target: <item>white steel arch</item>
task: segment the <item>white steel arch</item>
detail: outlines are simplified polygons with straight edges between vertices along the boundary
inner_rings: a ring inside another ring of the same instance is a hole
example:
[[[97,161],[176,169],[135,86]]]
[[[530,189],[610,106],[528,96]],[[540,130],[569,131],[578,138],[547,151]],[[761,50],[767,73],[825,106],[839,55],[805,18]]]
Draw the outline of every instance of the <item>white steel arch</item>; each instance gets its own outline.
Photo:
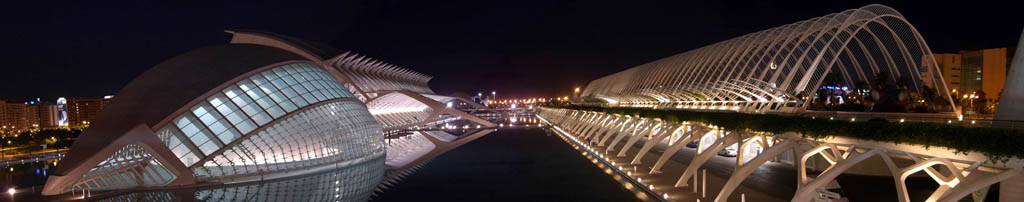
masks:
[[[876,84],[876,73],[887,72],[891,83],[903,77],[911,82],[907,87],[911,92],[922,93],[926,87],[932,88],[948,101],[953,110],[957,110],[942,79],[931,52],[924,40],[913,26],[898,11],[883,5],[874,4],[745,35],[644,64],[591,81],[583,91],[581,96],[597,99],[583,99],[584,103],[634,107],[664,107],[718,109],[741,111],[776,111],[789,112],[806,110],[816,91],[821,88],[826,75],[834,71],[850,90],[858,83]]]

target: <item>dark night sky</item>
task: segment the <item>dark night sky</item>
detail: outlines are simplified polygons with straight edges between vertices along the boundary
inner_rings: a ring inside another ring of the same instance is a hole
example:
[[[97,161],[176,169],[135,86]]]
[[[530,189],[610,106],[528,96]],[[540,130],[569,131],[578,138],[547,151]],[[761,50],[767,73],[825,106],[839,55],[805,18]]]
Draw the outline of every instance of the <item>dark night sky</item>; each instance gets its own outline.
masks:
[[[430,86],[442,94],[460,91],[468,93],[496,89],[500,96],[549,96],[566,94],[573,87],[599,77],[650,61],[748,33],[866,5],[874,1],[743,2],[733,1],[689,2],[587,1],[524,0],[510,1],[466,1],[456,2],[368,0],[294,3],[288,1],[277,3],[206,2],[186,3],[179,2],[96,4],[91,1],[26,1],[6,2],[0,9],[3,44],[0,56],[0,98],[54,98],[58,96],[93,96],[113,94],[136,76],[161,61],[195,48],[228,43],[230,35],[222,32],[226,29],[258,29],[326,43],[340,49],[350,50],[434,76]],[[935,53],[941,52],[1015,46],[1024,22],[1017,5],[993,3],[900,2],[880,2],[899,10],[920,31]]]

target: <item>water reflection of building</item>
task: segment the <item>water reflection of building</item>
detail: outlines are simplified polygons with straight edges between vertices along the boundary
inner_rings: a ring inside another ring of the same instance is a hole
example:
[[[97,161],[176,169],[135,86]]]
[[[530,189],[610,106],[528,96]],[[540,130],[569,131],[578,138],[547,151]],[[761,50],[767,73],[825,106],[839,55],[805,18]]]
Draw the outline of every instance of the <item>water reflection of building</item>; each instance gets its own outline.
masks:
[[[103,199],[100,201],[142,201],[161,202],[184,201],[247,201],[251,202],[262,201],[291,201],[314,202],[363,201],[352,196],[372,191],[376,184],[370,180],[353,180],[364,177],[368,172],[370,176],[382,174],[382,169],[365,170],[371,166],[354,166],[350,168],[334,170],[327,172],[306,175],[280,179],[197,188],[190,188],[161,191],[139,192],[125,194]],[[379,159],[362,163],[370,165],[383,163],[383,159]],[[361,189],[351,189],[356,186]]]
[[[106,104],[99,100],[103,109],[76,142],[48,181],[42,194],[51,195],[83,190],[91,192],[180,185],[232,183],[291,177],[307,173],[339,169],[352,172],[337,183],[344,185],[336,188],[342,201],[365,200],[381,180],[386,168],[402,169],[405,165],[393,165],[391,155],[385,156],[384,131],[406,130],[449,119],[463,119],[491,128],[494,124],[454,108],[446,107],[446,103],[470,102],[460,98],[437,95],[427,86],[428,76],[366,57],[313,42],[272,33],[255,31],[228,31],[234,35],[230,44],[196,49],[160,63],[131,82]],[[76,108],[69,97],[65,106],[71,125],[77,124],[71,113]],[[409,158],[422,159],[429,154],[417,152]]]
[[[330,71],[319,64],[287,50],[255,44],[228,44],[197,49],[164,61],[133,80],[89,123],[89,127],[74,144],[48,181],[42,194],[51,195],[80,190],[97,191],[194,184],[210,182],[227,183],[284,177],[310,171],[364,166],[363,171],[384,169],[378,160],[384,158],[379,125],[365,107]],[[93,110],[102,105],[103,98],[66,98],[70,125],[81,124]],[[363,176],[349,180],[366,181],[357,184],[370,187],[350,187],[345,190],[370,190],[381,177],[377,172],[361,172]],[[354,199],[367,198],[369,192],[347,194]]]

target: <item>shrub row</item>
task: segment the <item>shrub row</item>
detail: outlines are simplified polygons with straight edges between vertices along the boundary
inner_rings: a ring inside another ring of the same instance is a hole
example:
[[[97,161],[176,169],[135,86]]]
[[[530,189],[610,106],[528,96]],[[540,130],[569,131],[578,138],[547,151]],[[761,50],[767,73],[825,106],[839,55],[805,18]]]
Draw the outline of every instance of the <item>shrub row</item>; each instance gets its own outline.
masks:
[[[648,118],[659,118],[666,121],[675,122],[688,121],[714,125],[729,131],[759,131],[775,133],[792,132],[800,133],[805,137],[816,139],[834,136],[842,136],[875,141],[945,147],[955,150],[959,153],[978,152],[982,153],[994,161],[1005,161],[1011,158],[1024,158],[1024,134],[1013,130],[996,128],[972,128],[934,123],[894,123],[874,121],[859,122],[767,114],[753,114],[729,112],[705,112],[678,110],[612,107],[607,108],[599,107],[571,106],[548,106],[555,108],[596,111],[609,113],[638,116]]]

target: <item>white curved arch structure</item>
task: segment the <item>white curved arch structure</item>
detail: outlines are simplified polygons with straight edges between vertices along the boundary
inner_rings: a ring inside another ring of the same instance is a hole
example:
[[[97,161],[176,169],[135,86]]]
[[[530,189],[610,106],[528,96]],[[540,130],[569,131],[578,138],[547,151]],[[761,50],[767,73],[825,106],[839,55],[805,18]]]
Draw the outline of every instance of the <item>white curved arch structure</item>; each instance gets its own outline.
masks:
[[[164,61],[127,85],[76,142],[47,182],[42,193],[48,195],[76,192],[114,191],[144,187],[201,186],[224,183],[237,183],[286,177],[330,170],[353,177],[337,190],[346,192],[345,197],[331,199],[341,201],[365,201],[384,177],[383,170],[394,167],[405,168],[415,165],[490,132],[485,130],[442,144],[421,138],[385,146],[384,131],[397,131],[454,117],[466,119],[488,127],[495,124],[445,105],[457,102],[465,102],[477,108],[483,107],[464,99],[437,95],[427,86],[430,76],[318,43],[268,32],[235,29],[230,44],[200,48]]]
[[[772,133],[757,131],[725,131],[712,126],[695,122],[675,122],[626,116],[619,114],[569,109],[541,108],[538,117],[551,125],[557,133],[566,137],[586,154],[596,159],[592,162],[620,171],[623,177],[631,178],[644,185],[639,187],[668,200],[741,201],[745,189],[748,202],[769,197],[755,195],[751,187],[742,183],[754,173],[770,170],[777,166],[795,167],[797,187],[792,198],[775,198],[794,202],[819,201],[830,192],[824,189],[842,174],[853,174],[851,168],[882,167],[878,176],[892,177],[895,188],[895,198],[902,202],[909,201],[911,195],[924,193],[928,196],[924,201],[958,201],[979,190],[984,193],[994,184],[1011,185],[1010,193],[1000,193],[1000,201],[1022,201],[1015,186],[1024,175],[1024,160],[1015,158],[999,161],[977,152],[961,153],[949,148],[873,141],[837,136],[813,139],[794,132]],[[697,179],[706,179],[706,173],[700,174],[699,168],[715,169],[707,163],[713,158],[735,161],[733,172],[723,177],[726,183],[708,184]],[[907,190],[906,178],[921,171],[940,186],[934,190]],[[692,158],[671,159],[680,155],[680,148],[691,141],[699,141],[692,150]],[[738,144],[738,157],[719,157],[718,152],[732,144]],[[606,146],[594,139],[606,140],[615,135],[615,141]],[[665,149],[658,151],[649,149],[652,144],[659,144]],[[646,142],[626,141],[625,145],[615,143],[625,140],[642,139]],[[659,131],[649,132],[658,125],[668,126]],[[663,167],[671,161],[681,164],[675,167]],[[807,164],[815,161],[824,165]],[[614,146],[616,152],[607,152]],[[822,160],[808,161],[814,157]],[[651,161],[639,161],[645,157]],[[821,171],[816,174],[808,170]],[[773,161],[773,166],[765,166]],[[621,121],[631,119],[638,121]],[[855,195],[860,193],[844,193]]]
[[[748,34],[661,59],[591,81],[581,95],[605,101],[604,105],[638,107],[667,107],[746,111],[794,111],[805,110],[816,91],[821,88],[826,75],[835,71],[848,89],[854,89],[859,81],[874,86],[876,73],[889,72],[891,83],[902,77],[910,80],[909,91],[921,93],[925,86],[935,89],[954,106],[937,67],[929,48],[915,28],[898,12],[886,6],[875,4]]]

